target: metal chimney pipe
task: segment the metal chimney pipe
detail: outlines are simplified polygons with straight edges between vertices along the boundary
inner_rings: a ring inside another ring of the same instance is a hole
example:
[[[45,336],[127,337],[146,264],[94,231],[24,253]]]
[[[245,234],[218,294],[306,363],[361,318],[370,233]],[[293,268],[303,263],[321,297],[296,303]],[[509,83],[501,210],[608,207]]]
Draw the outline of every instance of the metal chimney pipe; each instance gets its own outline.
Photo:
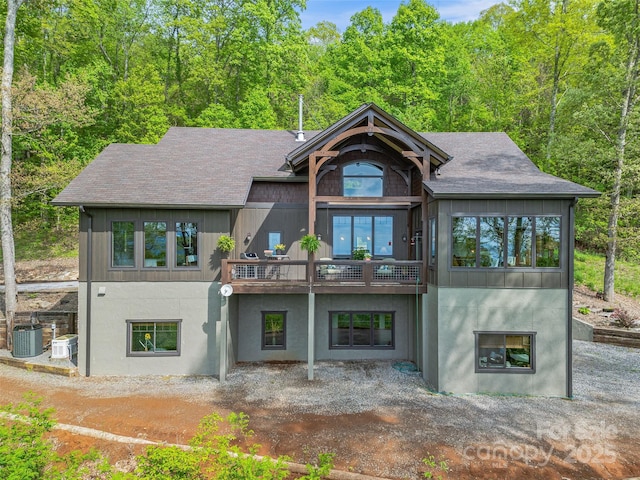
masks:
[[[299,94],[299,126],[296,138],[297,143],[298,142],[302,142],[306,141],[303,130],[303,95]]]

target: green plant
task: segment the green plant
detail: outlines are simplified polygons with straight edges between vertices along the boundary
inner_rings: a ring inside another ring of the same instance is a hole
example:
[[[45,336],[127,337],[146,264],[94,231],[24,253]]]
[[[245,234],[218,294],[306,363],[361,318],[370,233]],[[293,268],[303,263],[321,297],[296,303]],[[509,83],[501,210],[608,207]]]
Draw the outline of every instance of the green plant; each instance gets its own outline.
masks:
[[[46,467],[55,458],[55,454],[50,443],[43,439],[43,435],[51,430],[56,423],[51,419],[52,409],[40,409],[41,400],[29,394],[22,404],[3,406],[0,410],[6,414],[0,418],[0,477],[7,479],[30,479],[43,478]]]
[[[222,252],[227,253],[231,251],[235,248],[235,240],[231,236],[223,234],[218,238],[217,245],[218,250]]]
[[[578,312],[583,315],[587,315],[591,312],[590,311],[589,307],[580,307],[579,309],[578,307]]]
[[[633,315],[630,314],[627,310],[623,309],[615,309],[615,310],[611,317],[613,319],[617,322],[618,325],[624,328],[630,328],[634,326],[636,319]]]
[[[308,251],[309,254],[313,254],[319,250],[320,246],[320,241],[315,235],[311,234],[306,234],[301,238],[300,243],[300,249]]]
[[[363,248],[358,248],[352,251],[352,259],[355,260],[362,260],[371,259],[371,255],[368,250],[367,250]]]
[[[327,476],[330,472],[333,467],[333,459],[335,454],[331,453],[320,453],[318,456],[318,462],[316,465],[306,464],[308,475],[306,475],[301,479],[310,480],[319,480]]]
[[[286,245],[282,243],[280,243],[275,245],[274,244],[274,249],[277,250],[286,250]]]
[[[434,456],[428,453],[428,456],[422,459],[422,463],[426,466],[427,470],[423,474],[424,478],[429,478],[427,479],[435,478],[439,480],[443,478],[438,472],[446,473],[450,470],[448,464],[445,458],[441,456],[439,460],[436,460]],[[435,472],[438,476],[433,476]]]

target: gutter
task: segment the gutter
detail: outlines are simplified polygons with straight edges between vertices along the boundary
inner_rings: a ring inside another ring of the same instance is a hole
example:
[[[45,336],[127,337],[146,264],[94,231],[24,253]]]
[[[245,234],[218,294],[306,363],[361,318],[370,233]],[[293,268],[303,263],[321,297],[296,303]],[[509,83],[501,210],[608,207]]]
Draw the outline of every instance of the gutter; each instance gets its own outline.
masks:
[[[93,216],[85,210],[84,206],[80,205],[79,208],[80,212],[88,217],[89,222],[87,230],[87,264],[86,271],[87,279],[86,320],[86,330],[85,341],[86,345],[85,374],[88,378],[90,376],[91,342],[91,332],[92,284],[92,242]]]
[[[569,205],[569,226],[568,257],[569,261],[567,267],[568,273],[567,304],[568,313],[567,311],[567,381],[566,390],[568,398],[572,398],[573,394],[572,384],[573,380],[572,370],[573,366],[573,300],[574,272],[574,258],[575,242],[574,238],[575,232],[574,224],[575,220],[575,207],[578,201],[578,197],[574,197],[573,201]]]

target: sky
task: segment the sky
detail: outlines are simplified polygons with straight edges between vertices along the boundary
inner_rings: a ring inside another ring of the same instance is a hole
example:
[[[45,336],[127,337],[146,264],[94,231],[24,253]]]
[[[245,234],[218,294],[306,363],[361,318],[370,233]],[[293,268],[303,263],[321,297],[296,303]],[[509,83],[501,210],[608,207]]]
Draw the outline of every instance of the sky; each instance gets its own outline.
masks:
[[[307,29],[322,21],[329,21],[336,24],[340,32],[344,32],[345,28],[349,25],[351,16],[355,13],[362,11],[368,6],[376,8],[381,12],[385,23],[389,22],[395,14],[402,0],[307,0],[307,8],[301,15],[303,29]],[[441,18],[452,23],[475,20],[479,17],[480,12],[499,2],[498,0],[427,0],[439,13]]]

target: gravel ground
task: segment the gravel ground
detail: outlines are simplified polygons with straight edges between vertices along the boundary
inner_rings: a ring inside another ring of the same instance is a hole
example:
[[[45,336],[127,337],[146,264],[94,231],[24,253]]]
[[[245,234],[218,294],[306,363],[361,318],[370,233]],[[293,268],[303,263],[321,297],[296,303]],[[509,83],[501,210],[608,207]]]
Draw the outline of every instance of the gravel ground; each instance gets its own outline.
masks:
[[[443,452],[459,475],[452,478],[511,478],[516,464],[518,478],[622,478],[640,475],[640,447],[637,440],[640,429],[640,350],[575,340],[574,345],[574,399],[488,395],[444,395],[431,392],[418,375],[402,373],[390,362],[320,362],[314,367],[315,381],[308,382],[305,364],[241,364],[233,368],[224,384],[210,377],[65,377],[37,373],[0,365],[0,377],[35,384],[42,388],[64,389],[81,396],[101,399],[131,395],[150,397],[178,397],[194,404],[209,404],[250,414],[254,429],[262,435],[258,442],[270,444],[276,454],[289,453],[297,443],[313,438],[315,444],[304,446],[310,457],[343,446],[336,461],[357,471],[392,478],[415,478],[419,473],[419,460],[430,453]],[[562,477],[542,475],[546,468],[562,472]],[[356,442],[354,452],[345,446]],[[482,470],[474,470],[474,464],[483,464]],[[340,422],[351,423],[339,428]],[[370,441],[360,441],[362,435]]]

